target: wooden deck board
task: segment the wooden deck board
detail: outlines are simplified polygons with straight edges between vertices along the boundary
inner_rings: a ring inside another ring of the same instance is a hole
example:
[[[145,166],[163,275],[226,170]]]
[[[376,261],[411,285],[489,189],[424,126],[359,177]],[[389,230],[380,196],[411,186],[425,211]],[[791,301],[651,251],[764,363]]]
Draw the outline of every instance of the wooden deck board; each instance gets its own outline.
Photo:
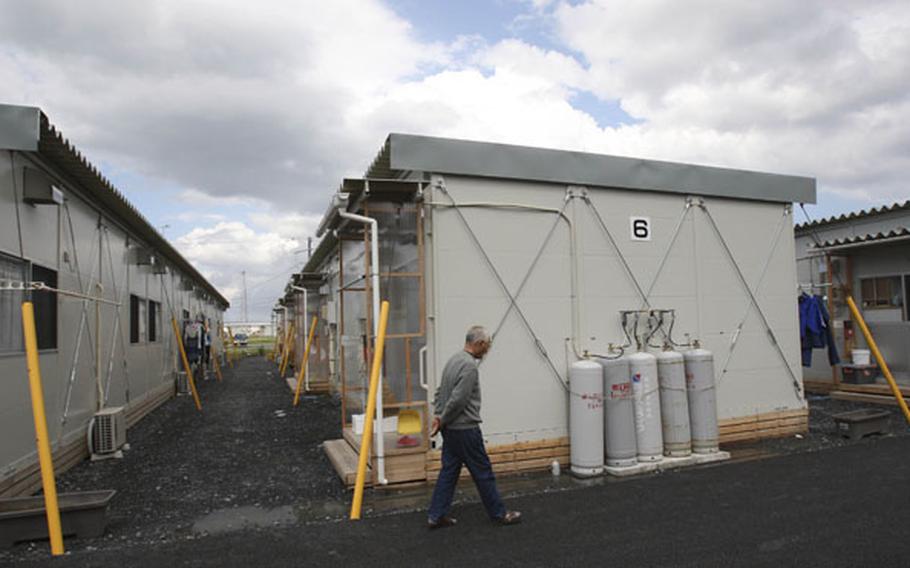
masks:
[[[345,439],[337,439],[324,442],[323,448],[330,462],[346,487],[350,488],[355,484],[358,464],[358,456]],[[372,477],[369,464],[367,466],[367,485],[372,485]]]

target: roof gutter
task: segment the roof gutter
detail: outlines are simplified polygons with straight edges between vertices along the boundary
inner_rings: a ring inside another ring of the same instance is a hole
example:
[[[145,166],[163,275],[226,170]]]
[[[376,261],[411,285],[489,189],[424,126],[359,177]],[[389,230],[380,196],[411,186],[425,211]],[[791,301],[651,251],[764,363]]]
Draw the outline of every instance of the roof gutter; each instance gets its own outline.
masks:
[[[878,245],[884,245],[902,242],[910,240],[910,234],[901,236],[884,239],[872,240],[828,246],[815,246],[812,250],[832,252],[854,249],[868,247]]]
[[[321,221],[316,232],[316,237],[320,238],[326,233],[328,229],[334,225],[339,215],[339,210],[346,210],[348,205],[348,194],[337,193],[333,195],[328,208]]]

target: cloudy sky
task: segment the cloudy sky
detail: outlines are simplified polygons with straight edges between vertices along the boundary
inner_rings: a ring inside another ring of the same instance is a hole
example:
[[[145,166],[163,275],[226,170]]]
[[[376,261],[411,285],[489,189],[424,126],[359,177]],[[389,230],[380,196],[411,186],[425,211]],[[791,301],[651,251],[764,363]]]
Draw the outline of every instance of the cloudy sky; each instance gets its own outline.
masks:
[[[910,198],[906,178],[910,168],[910,4],[904,0],[740,0],[553,1],[549,0],[339,0],[327,1],[137,0],[0,0],[0,102],[41,106],[51,119],[235,305],[227,320],[239,319],[241,270],[247,271],[250,318],[266,318],[291,271],[303,266],[306,243],[342,176],[361,175],[391,130],[709,164],[812,176],[819,180],[819,204],[809,209],[817,217]]]

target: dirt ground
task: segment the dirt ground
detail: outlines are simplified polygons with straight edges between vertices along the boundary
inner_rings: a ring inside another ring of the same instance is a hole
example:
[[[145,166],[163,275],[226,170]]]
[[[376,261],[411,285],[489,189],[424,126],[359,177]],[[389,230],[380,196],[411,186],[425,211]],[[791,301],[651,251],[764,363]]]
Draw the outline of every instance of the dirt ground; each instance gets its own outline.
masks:
[[[83,463],[58,478],[59,491],[114,489],[118,492],[110,506],[107,535],[97,539],[67,539],[68,556],[79,565],[115,565],[118,558],[165,558],[171,552],[238,540],[264,543],[291,540],[295,530],[303,534],[353,530],[346,521],[350,499],[325,456],[320,443],[340,436],[338,402],[329,396],[307,397],[294,410],[290,390],[276,375],[275,366],[258,357],[248,358],[226,372],[223,384],[210,379],[201,385],[204,412],[198,413],[188,397],[172,399],[129,430],[130,449],[123,459]],[[903,438],[910,433],[897,407],[863,405],[810,395],[810,430],[807,435],[728,446],[735,463],[647,475],[632,479],[601,478],[584,481],[541,473],[499,479],[501,492],[509,500],[560,499],[557,494],[607,490],[619,483],[628,488],[658,477],[677,479],[680,474],[697,482],[699,470],[756,466],[752,460],[773,461],[822,451],[849,452],[851,447],[867,452],[886,438]],[[375,522],[421,526],[431,487],[421,487],[402,490],[366,492],[365,516]],[[838,435],[831,414],[868,406],[891,413],[891,433],[855,442]],[[48,558],[47,542],[23,543],[0,553],[0,563],[43,562]],[[459,487],[455,503],[470,510],[476,509],[477,495],[469,482]]]
[[[128,431],[129,448],[124,458],[92,462],[86,461],[58,477],[58,492],[110,489],[117,491],[108,511],[109,524],[106,536],[98,539],[67,539],[67,548],[72,551],[166,545],[176,540],[189,539],[242,526],[246,515],[255,523],[271,525],[299,518],[333,517],[338,511],[313,511],[306,504],[341,501],[346,493],[320,447],[323,440],[337,437],[340,415],[338,404],[330,396],[304,397],[297,408],[293,408],[291,391],[277,376],[275,366],[257,357],[242,360],[235,369],[225,369],[223,383],[211,379],[199,385],[204,410],[198,413],[190,397],[177,397],[167,402]],[[44,554],[47,543],[23,543],[0,553],[0,563],[36,553]],[[276,509],[287,512],[275,519],[268,517]]]

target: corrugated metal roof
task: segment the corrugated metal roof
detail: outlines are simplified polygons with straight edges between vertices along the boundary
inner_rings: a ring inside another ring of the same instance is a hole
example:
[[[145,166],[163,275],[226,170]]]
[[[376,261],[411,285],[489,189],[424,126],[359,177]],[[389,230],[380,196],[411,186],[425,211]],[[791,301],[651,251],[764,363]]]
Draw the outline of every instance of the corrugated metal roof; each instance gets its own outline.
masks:
[[[848,246],[870,244],[885,244],[889,241],[897,239],[903,239],[910,236],[910,229],[904,227],[890,231],[847,237],[825,241],[813,247],[819,249],[827,249]]]
[[[599,187],[723,197],[750,200],[792,203],[816,203],[816,182],[813,178],[644,159],[512,145],[393,133],[388,138],[366,173],[367,178],[399,179],[411,172],[434,173],[583,185]]]
[[[40,109],[34,108],[40,117],[39,139],[37,146],[38,153],[59,168],[98,204],[114,215],[141,238],[158,251],[171,263],[197,282],[226,308],[230,305],[227,299],[182,256],[149,222],[99,170],[86,159],[50,122],[47,116]],[[17,110],[30,107],[16,107],[9,105],[0,105],[0,110]]]
[[[824,218],[802,223],[795,225],[795,230],[798,231],[848,221],[856,220],[899,211],[910,210],[910,201],[904,201],[878,207],[874,207],[867,209]]]

